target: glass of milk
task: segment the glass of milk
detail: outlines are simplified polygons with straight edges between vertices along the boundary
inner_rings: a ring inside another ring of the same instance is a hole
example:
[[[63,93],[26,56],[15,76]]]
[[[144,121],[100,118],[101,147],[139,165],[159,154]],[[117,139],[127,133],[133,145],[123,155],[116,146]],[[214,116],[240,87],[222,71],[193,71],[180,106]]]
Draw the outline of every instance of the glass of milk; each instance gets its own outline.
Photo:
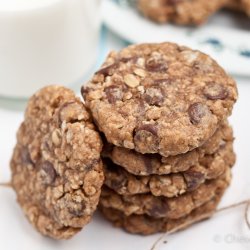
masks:
[[[96,60],[98,50],[98,46],[100,22],[100,0],[0,0],[0,96],[20,98],[27,98],[40,88],[49,84],[60,84],[68,86],[81,82],[93,66]]]

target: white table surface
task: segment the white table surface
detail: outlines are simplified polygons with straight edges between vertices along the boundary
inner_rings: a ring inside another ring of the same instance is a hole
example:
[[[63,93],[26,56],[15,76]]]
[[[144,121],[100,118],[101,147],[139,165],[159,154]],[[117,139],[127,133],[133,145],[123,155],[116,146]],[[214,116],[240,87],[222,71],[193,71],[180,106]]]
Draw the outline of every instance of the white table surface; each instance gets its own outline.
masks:
[[[64,250],[68,249],[73,250],[83,249],[94,250],[128,250],[132,249],[145,250],[149,250],[155,241],[159,238],[160,234],[146,237],[131,235],[119,229],[114,228],[97,213],[90,224],[74,238],[68,241],[54,241],[44,237],[37,233],[27,221],[15,200],[15,194],[11,189],[0,187],[0,250],[16,249],[23,250],[52,250],[57,249]],[[216,215],[210,220],[196,225],[187,230],[166,237],[157,245],[155,249],[183,249],[188,250],[205,249],[226,249],[231,250],[250,249],[250,234],[244,222],[244,206]],[[236,77],[239,91],[239,100],[236,105],[232,116],[230,119],[234,129],[236,139],[235,144],[235,150],[237,154],[237,163],[233,171],[233,181],[220,206],[228,205],[232,203],[250,198],[250,79],[244,78]],[[12,101],[12,102],[0,98],[0,182],[7,182],[10,178],[9,163],[15,141],[15,134],[23,118],[23,114],[24,102]],[[111,34],[107,34],[107,37],[101,42],[105,44],[100,55],[101,61],[109,49],[120,49],[124,44],[120,39]],[[167,243],[162,242],[167,239]]]

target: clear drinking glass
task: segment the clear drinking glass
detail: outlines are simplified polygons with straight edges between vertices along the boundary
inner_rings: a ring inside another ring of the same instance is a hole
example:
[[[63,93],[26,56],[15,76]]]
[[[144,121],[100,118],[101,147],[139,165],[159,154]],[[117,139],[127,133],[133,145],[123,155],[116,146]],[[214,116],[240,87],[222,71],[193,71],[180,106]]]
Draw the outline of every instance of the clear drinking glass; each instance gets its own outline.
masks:
[[[101,20],[100,13],[100,0],[0,0],[0,96],[19,98],[27,98],[40,88],[49,84],[60,84],[68,86],[81,82],[86,74],[93,66],[96,60],[98,49],[99,32]]]

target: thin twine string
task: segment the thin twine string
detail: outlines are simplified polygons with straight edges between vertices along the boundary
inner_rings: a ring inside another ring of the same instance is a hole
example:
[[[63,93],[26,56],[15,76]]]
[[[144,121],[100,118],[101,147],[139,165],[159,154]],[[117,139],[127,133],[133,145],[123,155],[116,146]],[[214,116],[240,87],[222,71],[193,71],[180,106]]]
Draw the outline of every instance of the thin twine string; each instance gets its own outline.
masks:
[[[250,199],[246,200],[244,200],[240,202],[238,202],[216,210],[215,213],[216,214],[226,211],[230,209],[231,209],[245,205],[244,215],[244,219],[247,226],[250,231],[250,215],[249,217],[250,209]],[[164,233],[156,240],[150,249],[151,250],[156,250],[157,245],[161,242],[161,240],[165,238],[169,233]]]
[[[247,200],[246,200],[232,204],[222,208],[216,210],[215,213],[216,214],[238,207],[245,205],[244,215],[244,219],[247,226],[250,231],[250,220],[249,216],[250,206],[250,199],[249,199]],[[168,235],[168,233],[164,233],[156,240],[150,249],[151,250],[156,250],[156,248],[159,242],[163,239]],[[8,182],[4,183],[0,183],[0,187],[11,188],[12,186],[11,182]]]
[[[11,188],[12,186],[11,182],[1,183],[0,181],[0,187]]]

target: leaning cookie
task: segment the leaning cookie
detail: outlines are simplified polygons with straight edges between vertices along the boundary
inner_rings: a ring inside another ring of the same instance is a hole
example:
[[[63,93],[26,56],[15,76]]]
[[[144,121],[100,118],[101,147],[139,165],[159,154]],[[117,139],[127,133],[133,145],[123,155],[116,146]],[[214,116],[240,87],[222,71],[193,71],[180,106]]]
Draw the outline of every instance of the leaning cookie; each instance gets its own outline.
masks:
[[[173,22],[179,24],[184,24],[199,25],[203,23],[213,14],[218,10],[223,7],[227,0],[209,0],[211,1],[203,0],[191,0],[193,1],[185,0],[178,1],[174,0],[138,0],[138,8],[144,16],[156,22],[160,23]]]
[[[104,158],[105,185],[116,192],[121,195],[131,195],[143,193],[150,193],[155,196],[163,196],[171,198],[182,195],[185,193],[196,189],[207,180],[217,178],[224,173],[227,167],[232,167],[235,162],[235,155],[233,151],[233,147],[232,142],[228,142],[213,155],[206,155],[200,158],[200,162],[199,165],[192,166],[191,168],[184,172],[166,175],[135,176],[131,174],[121,167],[115,164],[110,160]]]
[[[100,205],[107,208],[113,208],[121,211],[127,216],[134,214],[139,214],[137,215],[146,214],[155,218],[160,218],[177,219],[187,215],[196,208],[197,208],[204,204],[213,198],[218,190],[228,186],[230,182],[231,176],[231,172],[229,167],[226,171],[222,176],[215,180],[207,181],[198,188],[188,193],[182,195],[178,197],[170,198],[163,197],[161,196],[157,197],[150,194],[124,195],[123,196],[118,194],[114,191],[105,186],[103,188],[100,201]]]
[[[215,153],[223,146],[227,143],[232,143],[234,139],[233,136],[233,132],[227,121],[224,121],[216,131],[213,136],[200,147],[184,154],[177,155],[168,157],[163,157],[158,154],[140,154],[135,151],[120,147],[113,146],[110,144],[105,143],[102,155],[105,158],[109,158],[116,164],[122,167],[132,174],[146,176],[154,174],[159,175],[164,175],[172,173],[176,173],[186,171],[191,167],[198,164],[205,154],[207,159],[209,155],[214,156]]]
[[[105,135],[108,141],[114,145],[134,150],[143,154],[148,153],[158,153],[166,157],[172,155],[184,153],[200,146],[209,139],[220,125],[231,113],[234,104],[237,98],[237,91],[235,83],[215,61],[203,53],[171,43],[163,43],[159,44],[145,44],[129,46],[118,53],[113,52],[109,55],[101,69],[97,72],[89,83],[81,90],[87,106],[90,110],[98,127]]]
[[[175,232],[184,229],[189,226],[200,221],[208,218],[212,216],[215,211],[218,204],[225,191],[225,187],[216,192],[215,196],[211,200],[199,207],[195,209],[189,214],[181,218],[177,219],[165,219],[167,218],[156,219],[147,215],[137,215],[133,214],[127,217],[125,214],[118,210],[110,208],[106,208],[102,206],[98,206],[100,210],[104,216],[106,218],[114,224],[114,226],[123,228],[130,233],[134,234],[138,234],[147,235],[162,232],[174,233]]]
[[[99,199],[101,189],[104,179],[102,164],[100,157],[100,153],[102,149],[102,143],[99,134],[97,133],[89,115],[81,101],[76,97],[72,91],[60,86],[49,86],[39,91],[30,98],[25,114],[25,118],[18,131],[16,144],[11,162],[12,180],[12,184],[16,192],[18,201],[28,219],[38,231],[45,235],[58,239],[66,239],[71,237],[77,233],[85,225],[90,221],[91,217],[97,206]]]

